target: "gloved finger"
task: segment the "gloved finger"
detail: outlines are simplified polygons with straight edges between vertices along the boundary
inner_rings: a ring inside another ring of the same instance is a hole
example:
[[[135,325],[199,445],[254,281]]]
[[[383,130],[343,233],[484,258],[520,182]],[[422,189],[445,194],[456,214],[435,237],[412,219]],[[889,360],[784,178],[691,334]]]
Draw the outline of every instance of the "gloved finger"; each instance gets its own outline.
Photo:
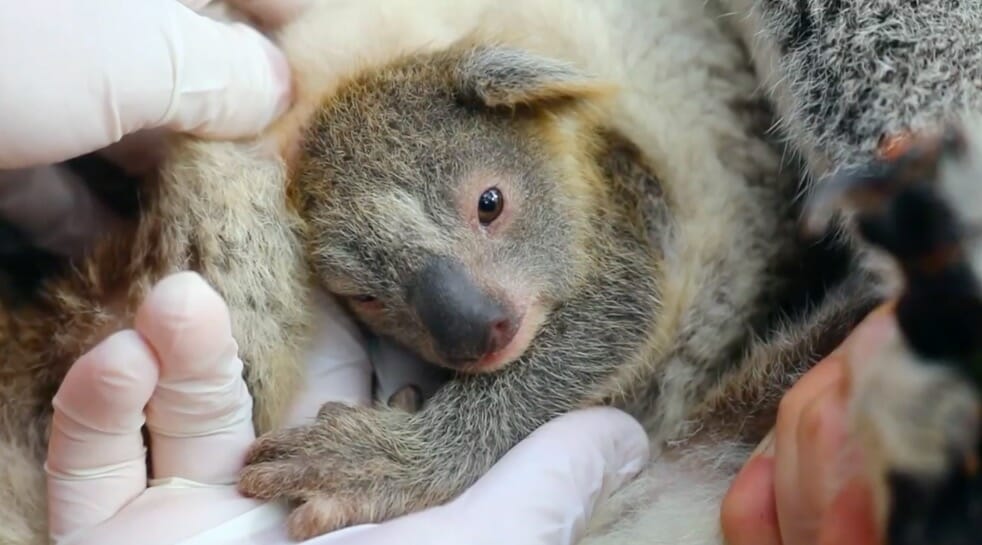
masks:
[[[135,108],[136,122],[164,125],[175,130],[190,132],[202,136],[233,138],[257,133],[287,109],[291,98],[291,73],[285,57],[270,41],[249,26],[237,23],[221,23],[166,1],[157,15],[169,23],[160,30],[172,57],[162,59],[162,66],[172,72],[171,94],[160,104],[166,107],[158,124],[151,109],[143,120]],[[146,91],[150,97],[153,90],[148,87]]]
[[[372,363],[369,358],[364,337],[352,320],[336,302],[320,290],[315,290],[315,326],[310,347],[305,358],[306,367],[304,388],[292,405],[286,417],[285,426],[292,427],[310,423],[324,403],[332,401],[356,405],[369,405],[372,401]]]
[[[232,335],[228,309],[221,297],[197,273],[181,272],[167,277],[157,284],[137,311],[135,326],[156,352],[160,365],[158,385],[147,406],[147,426],[151,436],[154,478],[158,480],[176,477],[203,483],[230,484],[234,482],[247,448],[255,437],[252,422],[252,400],[242,377],[243,365],[237,354],[238,347]]]
[[[534,543],[571,545],[576,543],[596,505],[639,473],[649,459],[649,440],[641,425],[625,413],[609,408],[594,408],[567,414],[544,425],[511,450],[485,476],[448,506],[444,517],[460,520],[478,535],[499,538],[495,543]],[[515,529],[502,535],[500,520],[512,520]],[[486,516],[492,512],[499,514],[504,518]]]
[[[467,543],[471,545],[509,543],[561,545],[572,545],[578,541],[597,503],[638,474],[649,458],[648,438],[639,423],[625,413],[609,408],[591,408],[567,414],[544,425],[506,454],[487,474],[455,500],[448,504],[374,526],[364,525],[307,541],[304,545],[380,545],[404,541],[408,535],[415,542],[437,545]]]
[[[58,545],[173,545],[186,539],[197,540],[201,537],[210,535],[213,530],[240,516],[275,512],[278,506],[262,504],[239,495],[233,487],[208,487],[191,483],[174,483],[169,485],[151,487],[131,502],[116,516],[95,527],[62,541]],[[247,539],[233,541],[238,545],[249,543],[273,545],[263,541],[251,541]],[[214,543],[205,539],[203,543]]]
[[[213,2],[211,0],[177,0],[189,8],[193,10],[198,11],[204,8]]]
[[[84,3],[0,2],[0,89],[4,89],[0,107],[0,168],[16,168],[51,163],[103,148],[138,130],[160,126],[210,137],[234,138],[256,134],[287,108],[291,98],[291,74],[284,56],[270,41],[248,25],[223,23],[206,17],[173,0],[98,0]],[[65,92],[82,88],[86,92]]]
[[[0,170],[0,216],[15,225],[37,246],[55,254],[71,257],[81,256],[103,234],[109,231],[118,220],[116,214],[95,197],[80,177],[62,165],[48,165],[14,170]]]
[[[157,382],[157,363],[151,350],[133,330],[127,330],[112,335],[80,358],[69,370],[53,400],[54,413],[46,463],[50,533],[56,540],[74,532],[81,531],[105,521],[146,488],[146,452],[141,431],[144,420],[143,410]]]

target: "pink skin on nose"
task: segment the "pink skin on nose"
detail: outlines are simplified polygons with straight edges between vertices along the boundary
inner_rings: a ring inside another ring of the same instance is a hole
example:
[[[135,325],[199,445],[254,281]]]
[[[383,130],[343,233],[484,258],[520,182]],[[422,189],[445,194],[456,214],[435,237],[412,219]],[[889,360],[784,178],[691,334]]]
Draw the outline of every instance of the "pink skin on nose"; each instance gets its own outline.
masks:
[[[528,306],[526,311],[519,320],[519,325],[514,335],[508,343],[497,351],[488,354],[473,364],[469,365],[460,371],[468,373],[487,373],[496,371],[518,358],[525,352],[544,321],[545,315],[541,306],[533,303]]]

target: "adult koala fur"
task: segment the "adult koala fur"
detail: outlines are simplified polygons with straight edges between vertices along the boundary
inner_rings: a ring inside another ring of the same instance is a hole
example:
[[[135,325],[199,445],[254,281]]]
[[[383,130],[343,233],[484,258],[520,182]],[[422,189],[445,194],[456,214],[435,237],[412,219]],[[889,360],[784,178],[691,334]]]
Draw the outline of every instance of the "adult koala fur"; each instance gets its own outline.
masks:
[[[642,476],[600,507],[583,543],[719,544],[718,508],[730,478],[772,423],[782,391],[841,339],[884,295],[854,242],[838,239],[817,245],[797,239],[801,171],[767,135],[777,118],[812,175],[872,151],[880,130],[915,129],[968,95],[956,80],[897,80],[867,70],[837,71],[821,52],[848,50],[850,21],[868,21],[870,34],[886,37],[902,26],[920,43],[933,27],[916,21],[948,22],[978,36],[978,17],[947,15],[943,8],[856,0],[694,2],[690,0],[525,0],[521,1],[323,0],[279,37],[297,72],[298,104],[268,134],[252,142],[177,141],[158,179],[143,188],[141,216],[134,229],[109,240],[73,271],[48,280],[30,304],[5,308],[0,318],[0,457],[0,543],[44,543],[42,463],[53,392],[70,362],[110,332],[127,325],[149,287],[171,271],[198,270],[229,302],[261,433],[240,484],[249,495],[306,499],[290,518],[291,532],[300,537],[444,503],[462,490],[533,429],[560,413],[601,402],[625,408],[646,424],[655,456]],[[319,284],[338,295],[369,327],[402,341],[436,363],[462,371],[418,412],[326,406],[312,428],[276,429],[299,380],[311,290]],[[494,341],[464,330],[444,339],[433,325],[443,316],[418,297],[435,278],[463,282],[462,293],[500,310],[505,331]],[[854,89],[871,105],[855,125],[816,89]],[[905,401],[928,399],[923,367],[907,356]],[[490,187],[503,191],[505,211],[484,222],[483,196]],[[873,428],[909,431],[910,425],[889,416],[874,420]],[[970,78],[976,67],[965,57],[960,78]],[[872,65],[882,50],[859,49]],[[915,71],[921,58],[912,53],[903,66]],[[944,448],[949,437],[916,448]],[[496,372],[474,372],[474,360]],[[979,190],[969,182],[957,194]],[[977,407],[972,392],[960,396]]]

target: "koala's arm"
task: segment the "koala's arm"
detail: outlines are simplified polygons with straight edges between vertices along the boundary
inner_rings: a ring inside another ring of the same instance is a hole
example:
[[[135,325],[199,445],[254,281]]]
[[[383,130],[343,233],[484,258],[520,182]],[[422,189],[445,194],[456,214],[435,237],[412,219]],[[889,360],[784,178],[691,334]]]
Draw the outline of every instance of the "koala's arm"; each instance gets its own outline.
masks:
[[[982,4],[975,2],[898,2],[890,0],[723,0],[754,56],[759,73],[776,101],[782,127],[794,146],[802,150],[813,174],[820,175],[831,168],[865,162],[876,148],[881,136],[933,128],[945,117],[982,109]]]
[[[361,523],[377,522],[447,502],[471,485],[515,445],[540,426],[564,412],[597,403],[598,392],[608,392],[618,375],[642,364],[645,340],[653,327],[655,299],[637,295],[654,292],[654,276],[648,269],[635,267],[631,278],[604,282],[586,282],[597,289],[585,289],[581,295],[557,309],[542,330],[535,348],[497,374],[463,376],[441,388],[419,413],[412,414],[398,409],[357,407],[329,404],[322,408],[317,421],[310,426],[271,433],[259,438],[248,456],[239,487],[246,495],[263,498],[284,498],[305,502],[290,516],[289,527],[292,538],[307,538],[333,529]],[[622,260],[641,259],[625,251]]]
[[[213,142],[181,137],[173,143],[137,233],[128,265],[137,273],[128,279],[140,300],[163,275],[186,268],[198,272],[221,294],[231,312],[233,332],[245,367],[245,377],[254,400],[254,418],[259,434],[280,425],[301,382],[303,354],[310,331],[310,283],[299,234],[303,226],[289,207],[285,191],[285,170],[280,161],[259,142]]]

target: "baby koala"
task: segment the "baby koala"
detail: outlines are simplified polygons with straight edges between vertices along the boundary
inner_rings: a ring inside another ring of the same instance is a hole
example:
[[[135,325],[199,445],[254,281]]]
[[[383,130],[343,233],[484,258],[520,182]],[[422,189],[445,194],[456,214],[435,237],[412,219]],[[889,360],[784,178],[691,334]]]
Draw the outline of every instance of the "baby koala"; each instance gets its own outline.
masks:
[[[248,143],[179,139],[158,177],[141,186],[141,213],[135,229],[112,236],[86,260],[43,282],[29,303],[0,314],[0,449],[12,462],[0,472],[0,527],[14,543],[29,543],[23,521],[37,521],[43,454],[52,396],[69,364],[109,333],[126,326],[151,285],[175,270],[198,270],[228,302],[261,436],[249,453],[238,488],[250,496],[294,501],[289,533],[297,539],[360,523],[377,522],[444,503],[461,493],[534,429],[569,410],[598,405],[618,406],[641,420],[651,438],[653,461],[635,481],[599,505],[581,541],[592,544],[719,544],[718,506],[730,480],[770,427],[784,391],[882,300],[882,281],[858,265],[865,257],[854,243],[831,238],[818,243],[798,237],[800,173],[768,135],[774,119],[742,43],[723,23],[719,5],[688,0],[525,0],[513,3],[426,0],[326,1],[280,37],[298,72],[298,104],[268,136]],[[977,389],[956,372],[937,371],[920,345],[897,344],[894,358],[857,370],[852,419],[878,454],[870,468],[881,481],[879,505],[896,544],[948,532],[944,545],[965,542],[979,494],[965,484],[972,472]],[[372,333],[392,340],[453,376],[420,407],[415,393],[397,395],[389,408],[326,404],[310,426],[282,429],[279,424],[300,382],[314,288],[329,291]],[[896,253],[911,232],[897,234],[911,216],[891,208],[910,201],[894,182],[866,211],[862,235]],[[935,155],[941,186],[956,188],[945,198],[967,219],[976,176],[975,153]],[[946,270],[960,262],[942,251],[926,270]],[[913,215],[946,209],[929,200],[914,200]],[[844,184],[854,201],[880,184]],[[916,488],[929,500],[915,504],[903,499]],[[943,477],[955,468],[954,495]],[[951,284],[970,294],[971,280]],[[965,150],[979,139],[968,129]],[[980,255],[965,239],[966,256]],[[923,325],[904,329],[911,339]]]
[[[784,337],[759,339],[727,370],[725,345],[718,345],[717,361],[688,360],[691,373],[720,373],[700,386],[698,377],[683,385],[698,392],[688,400],[658,389],[670,384],[664,357],[685,329],[673,329],[667,345],[661,328],[672,279],[662,235],[679,221],[680,206],[670,200],[676,187],[659,178],[636,146],[598,115],[608,88],[563,62],[512,48],[463,43],[436,53],[409,55],[350,79],[322,104],[305,128],[292,170],[291,189],[309,226],[307,245],[317,277],[372,331],[399,341],[429,362],[457,371],[457,378],[435,394],[431,404],[416,414],[326,405],[313,426],[275,432],[260,438],[250,453],[239,489],[259,498],[288,498],[301,503],[290,519],[295,538],[354,524],[380,520],[450,500],[535,426],[562,412],[595,403],[613,403],[648,423],[654,438],[697,425],[678,445],[662,446],[661,472],[691,452],[710,451],[718,461],[751,445],[752,432],[726,428],[748,418],[740,402],[771,403],[788,375],[786,342],[798,351],[827,345],[841,333],[821,320],[855,320],[871,299],[857,295],[844,300],[829,299]],[[878,493],[877,504],[892,544],[911,544],[949,533],[959,540],[976,528],[979,389],[968,379],[977,362],[982,319],[972,254],[963,254],[960,222],[945,201],[970,192],[978,173],[962,132],[885,157],[876,174],[821,185],[809,211],[819,214],[838,198],[857,204],[859,234],[897,259],[908,282],[897,311],[905,337],[878,360],[854,370],[852,421],[864,442]],[[634,512],[635,525],[657,529],[657,495],[642,519]],[[685,324],[696,331],[710,329],[706,316]],[[934,182],[949,193],[929,199]],[[681,467],[691,472],[700,463],[697,455]],[[938,367],[927,362],[938,357],[952,363]],[[725,284],[723,273],[714,269],[711,278]]]
[[[430,362],[459,373],[417,414],[326,405],[316,425],[266,434],[251,451],[239,488],[258,498],[286,498],[302,503],[291,516],[290,531],[298,538],[357,523],[382,520],[448,501],[485,472],[500,456],[543,422],[569,410],[605,402],[624,407],[648,424],[659,442],[682,431],[730,366],[756,373],[799,361],[761,343],[751,361],[730,360],[749,340],[744,329],[721,323],[739,315],[761,319],[772,296],[763,283],[743,286],[737,277],[761,278],[765,263],[781,245],[763,247],[754,242],[778,224],[775,203],[793,189],[796,180],[761,170],[757,190],[733,182],[724,206],[736,207],[733,215],[718,216],[715,201],[687,193],[682,179],[661,179],[648,156],[605,114],[614,95],[610,86],[566,61],[517,48],[462,42],[433,53],[405,55],[348,79],[321,103],[305,125],[291,170],[290,191],[307,226],[306,246],[316,277],[373,332],[397,340]],[[844,326],[794,338],[796,352],[840,336],[869,302],[859,298],[822,309]],[[735,458],[763,433],[762,425],[700,440]],[[769,385],[734,372],[727,384],[775,403],[783,381]],[[722,402],[709,427],[750,419],[738,406]],[[742,228],[742,239],[697,237],[725,231],[730,221]],[[716,530],[706,509],[691,514],[708,537]],[[689,375],[670,392],[671,376],[682,371]],[[667,253],[692,252],[691,261]],[[747,153],[766,153],[748,143]]]

